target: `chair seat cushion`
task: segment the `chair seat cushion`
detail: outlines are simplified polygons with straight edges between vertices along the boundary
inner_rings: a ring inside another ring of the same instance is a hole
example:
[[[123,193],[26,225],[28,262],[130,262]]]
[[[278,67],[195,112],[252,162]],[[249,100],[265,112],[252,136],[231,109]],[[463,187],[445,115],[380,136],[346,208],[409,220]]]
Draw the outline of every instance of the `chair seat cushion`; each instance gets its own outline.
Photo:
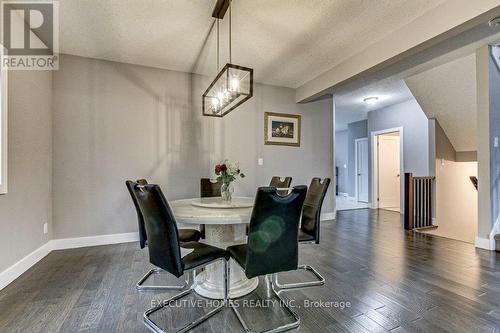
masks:
[[[201,232],[195,229],[180,229],[178,230],[179,238],[180,242],[191,242],[198,241],[201,237]]]
[[[230,256],[244,269],[245,269],[246,260],[247,254],[247,244],[242,244],[238,245],[234,245],[227,248],[227,250]]]
[[[181,248],[187,249],[194,250],[187,255],[182,258],[182,262],[184,266],[184,270],[189,270],[199,266],[201,266],[220,258],[229,259],[229,254],[225,250],[206,244],[198,242],[189,242],[181,244]]]
[[[309,234],[305,232],[301,229],[299,229],[298,236],[298,241],[301,242],[314,241],[315,239],[315,237],[314,236]]]

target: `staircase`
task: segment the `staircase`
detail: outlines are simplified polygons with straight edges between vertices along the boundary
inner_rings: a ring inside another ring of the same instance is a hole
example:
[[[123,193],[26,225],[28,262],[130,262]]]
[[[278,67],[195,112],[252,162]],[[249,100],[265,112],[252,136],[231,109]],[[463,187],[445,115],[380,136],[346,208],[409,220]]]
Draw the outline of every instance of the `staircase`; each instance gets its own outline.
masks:
[[[412,173],[405,173],[404,194],[404,226],[406,230],[419,230],[434,229],[438,227],[432,224],[432,214],[434,210],[432,197],[435,177],[414,177]]]

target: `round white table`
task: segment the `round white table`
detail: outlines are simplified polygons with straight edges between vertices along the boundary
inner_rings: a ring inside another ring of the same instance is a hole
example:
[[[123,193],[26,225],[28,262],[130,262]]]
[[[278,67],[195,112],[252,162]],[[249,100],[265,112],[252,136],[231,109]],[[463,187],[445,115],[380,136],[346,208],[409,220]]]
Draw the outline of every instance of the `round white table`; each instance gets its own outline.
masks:
[[[250,222],[250,218],[253,204],[253,198],[234,197],[231,203],[222,208],[218,206],[214,199],[206,200],[198,198],[171,201],[170,205],[174,215],[178,223],[189,224],[205,224],[205,238],[202,242],[224,249],[231,245],[242,244],[246,242],[246,224]],[[224,282],[223,278],[224,266],[222,262],[217,262],[206,266],[205,270],[197,276],[198,283],[194,290],[201,296],[213,299],[222,299]],[[248,294],[257,288],[258,284],[258,278],[247,279],[243,271],[239,265],[231,259],[230,262],[230,297],[235,298],[243,296]],[[199,207],[199,203],[207,203],[212,208]],[[240,204],[246,208],[240,208]]]

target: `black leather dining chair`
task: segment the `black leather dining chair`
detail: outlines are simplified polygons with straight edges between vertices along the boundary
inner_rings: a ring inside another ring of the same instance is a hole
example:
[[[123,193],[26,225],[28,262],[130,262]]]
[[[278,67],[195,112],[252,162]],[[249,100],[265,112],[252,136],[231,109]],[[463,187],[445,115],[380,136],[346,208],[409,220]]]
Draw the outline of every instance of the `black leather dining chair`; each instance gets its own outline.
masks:
[[[292,178],[293,177],[285,177],[284,180],[281,180],[282,178],[278,176],[273,176],[271,180],[269,185],[270,187],[281,188],[288,188],[291,186]],[[278,193],[280,195],[285,195],[289,192],[285,190],[278,190],[277,194]]]
[[[132,198],[136,210],[138,223],[139,237],[139,242],[141,249],[147,246],[147,236],[145,228],[144,218],[138,206],[138,200],[133,190],[136,185],[140,187],[149,184],[145,179],[140,179],[135,182],[131,181],[126,181],[127,188]],[[180,290],[186,287],[186,283],[178,286],[166,285],[144,285],[145,282],[151,275],[163,273],[163,270],[157,268],[153,268],[146,273],[136,284],[136,289],[141,291],[152,290]],[[179,240],[182,242],[198,241],[200,239],[201,235],[199,231],[194,229],[179,229]]]
[[[301,222],[298,232],[298,240],[300,244],[310,244],[312,243],[319,244],[320,240],[320,229],[321,211],[322,205],[330,183],[330,178],[325,178],[322,183],[321,178],[313,178],[309,187],[307,193],[302,209]],[[325,280],[318,271],[309,265],[302,264],[298,266],[298,269],[306,270],[312,272],[316,277],[318,281],[313,281],[284,284],[280,284],[276,274],[274,283],[281,289],[289,289],[324,285]]]
[[[273,176],[270,182],[269,187],[273,187],[282,190],[277,190],[277,194],[283,196],[287,195],[288,193],[288,189],[290,188],[292,180],[292,177],[286,177],[282,179],[281,177],[277,176]],[[249,224],[247,224],[246,227],[246,233],[248,236],[249,230]]]
[[[279,272],[296,270],[298,266],[298,230],[301,211],[307,190],[307,186],[295,186],[287,196],[280,196],[275,187],[262,187],[258,189],[252,213],[247,244],[236,245],[226,248],[230,255],[243,269],[247,278],[251,278],[264,275],[272,275]],[[294,322],[269,330],[265,332],[280,332],[298,327],[300,323],[300,318],[287,304],[273,285],[272,290],[287,310],[294,318]],[[251,331],[237,308],[230,303],[232,309],[246,332]]]
[[[144,312],[143,317],[146,326],[155,332],[166,332],[158,324],[151,319],[151,315],[163,308],[168,307],[176,301],[190,294],[196,285],[195,274],[195,268],[202,267],[221,259],[224,263],[224,303],[200,317],[183,326],[178,332],[185,332],[197,326],[224,308],[228,300],[229,272],[228,262],[229,258],[228,252],[219,248],[198,242],[192,242],[180,243],[179,234],[174,216],[159,186],[153,184],[141,185],[135,183],[131,188],[132,193],[137,199],[137,203],[143,218],[148,241],[148,247],[150,262],[157,267],[177,277],[181,277],[189,270],[192,274],[192,284],[188,289],[162,302]],[[181,257],[181,248],[192,250],[189,254]]]
[[[221,192],[222,182],[218,181],[214,182],[212,182],[212,180],[208,178],[201,178],[200,181],[200,197],[202,198],[213,197],[219,197],[221,196]],[[201,223],[200,228],[201,237],[205,240],[205,225]]]

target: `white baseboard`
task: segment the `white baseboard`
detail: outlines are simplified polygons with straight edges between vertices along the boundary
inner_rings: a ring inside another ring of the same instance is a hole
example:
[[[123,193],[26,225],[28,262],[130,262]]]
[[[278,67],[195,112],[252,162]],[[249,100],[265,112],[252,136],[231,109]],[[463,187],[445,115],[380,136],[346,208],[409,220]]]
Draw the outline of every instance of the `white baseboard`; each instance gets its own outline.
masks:
[[[499,215],[490,233],[490,240],[495,241],[495,236],[498,234],[500,234],[500,215]]]
[[[11,266],[2,272],[0,272],[0,291],[4,288],[51,252],[51,251],[56,250],[94,246],[113,244],[132,242],[138,241],[138,232],[133,232],[131,233],[111,234],[105,235],[82,237],[75,238],[57,239],[49,241]]]
[[[475,240],[475,246],[478,248],[484,249],[486,250],[495,251],[496,247],[495,235],[500,234],[500,216],[498,216],[497,219],[494,224],[489,235],[489,238],[485,238],[477,236]]]
[[[52,240],[52,249],[57,250],[83,247],[104,245],[113,244],[125,243],[138,241],[139,237],[137,232],[130,232],[132,233],[110,234],[106,235],[92,236],[73,238],[58,239]]]
[[[2,272],[0,272],[0,291],[16,279],[34,265],[42,259],[52,251],[51,241],[49,241],[20,260]]]
[[[330,212],[321,214],[320,220],[322,221],[331,220],[335,220],[336,218],[336,211],[332,212]]]
[[[487,250],[494,251],[495,249],[495,243],[494,239],[484,238],[477,236],[475,240],[475,247]]]

